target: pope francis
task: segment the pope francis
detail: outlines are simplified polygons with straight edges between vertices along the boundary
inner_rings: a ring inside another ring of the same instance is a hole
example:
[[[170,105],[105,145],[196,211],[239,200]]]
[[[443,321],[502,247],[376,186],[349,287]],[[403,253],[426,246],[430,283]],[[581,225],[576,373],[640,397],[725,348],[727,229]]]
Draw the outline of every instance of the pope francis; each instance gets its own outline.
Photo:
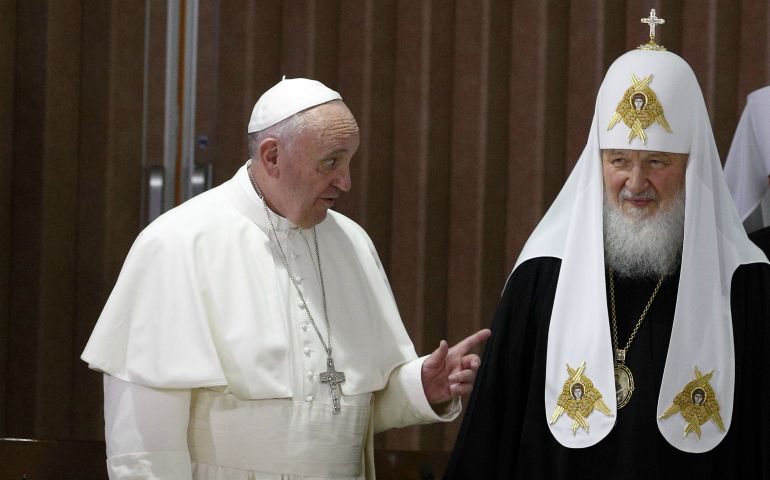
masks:
[[[359,145],[359,127],[338,93],[315,80],[286,78],[264,93],[255,106],[248,126],[250,158],[229,181],[190,200],[162,215],[138,236],[82,356],[91,368],[104,373],[104,405],[108,471],[111,479],[144,478],[181,479],[374,479],[372,434],[393,427],[454,419],[460,411],[459,397],[470,392],[481,360],[467,351],[490,336],[484,329],[450,348],[444,340],[430,356],[418,358],[402,323],[389,284],[371,240],[358,224],[331,209],[339,196],[351,188],[350,163]]]

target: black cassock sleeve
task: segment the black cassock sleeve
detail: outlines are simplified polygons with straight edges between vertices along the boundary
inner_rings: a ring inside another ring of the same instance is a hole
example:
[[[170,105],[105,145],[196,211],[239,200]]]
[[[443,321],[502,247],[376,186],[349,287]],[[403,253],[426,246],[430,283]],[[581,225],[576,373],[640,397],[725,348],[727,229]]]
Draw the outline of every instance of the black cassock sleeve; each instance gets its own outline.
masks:
[[[770,264],[750,264],[739,267],[733,277],[731,293],[731,304],[735,353],[735,369],[736,373],[733,414],[730,430],[722,443],[714,449],[716,461],[711,470],[723,474],[721,478],[752,478],[770,480],[770,390]],[[734,463],[729,469],[719,460],[727,460]],[[730,458],[723,458],[729,454]]]
[[[544,404],[532,405],[531,397],[537,391],[542,399],[544,376],[533,368],[533,360],[538,357],[545,358],[548,322],[551,313],[561,260],[552,258],[526,261],[514,271],[506,285],[492,324],[492,335],[486,346],[477,378],[444,479],[508,479],[514,476],[521,442],[528,440],[522,436],[526,416],[537,415],[545,425]]]
[[[769,258],[770,256],[770,226],[761,229],[756,231],[749,235],[749,237]]]

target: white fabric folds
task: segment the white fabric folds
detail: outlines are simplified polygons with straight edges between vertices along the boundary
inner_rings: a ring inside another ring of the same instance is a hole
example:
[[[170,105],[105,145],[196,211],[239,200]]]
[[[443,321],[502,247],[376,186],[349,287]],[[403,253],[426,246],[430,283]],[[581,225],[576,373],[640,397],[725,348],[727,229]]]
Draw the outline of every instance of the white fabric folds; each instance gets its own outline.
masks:
[[[155,389],[123,381],[104,373],[105,413],[105,433],[108,472],[111,480],[143,478],[153,479],[266,480],[298,480],[327,479],[354,480],[374,478],[373,434],[387,429],[454,419],[460,414],[460,399],[455,399],[441,412],[437,412],[428,404],[420,378],[424,356],[396,368],[390,377],[386,388],[373,394],[346,395],[341,398],[342,410],[338,415],[331,412],[331,400],[326,394],[308,402],[304,397],[287,399],[244,400],[225,392],[224,386],[213,389]]]
[[[104,374],[104,409],[107,470],[110,480],[138,479],[188,480],[192,478],[190,457],[187,444],[187,428],[191,402],[190,390],[153,389],[122,381]]]
[[[228,391],[244,399],[290,398],[293,393],[286,306],[278,292],[288,289],[289,279],[270,238],[270,227],[257,194],[249,186],[244,166],[233,179],[180,205],[158,218],[139,235],[127,257],[115,287],[81,356],[91,367],[126,381],[157,388],[185,388],[227,386]],[[316,227],[326,286],[329,317],[332,323],[335,364],[347,375],[341,389],[346,396],[373,392],[384,388],[393,369],[417,356],[404,328],[387,279],[369,237],[356,223],[331,210],[325,220]],[[320,302],[311,303],[311,309],[320,308]],[[324,318],[317,310],[313,317]]]
[[[768,176],[770,176],[770,85],[755,91],[748,95],[746,104],[735,133],[725,164],[724,170],[728,186],[731,192],[740,216],[741,220],[745,220],[759,205],[768,188]]]
[[[328,401],[311,402],[276,399],[256,401],[244,400],[207,389],[195,389],[192,394],[188,440],[192,461],[198,464],[222,466],[241,471],[289,472],[306,477],[357,479],[361,476],[363,452],[369,423],[371,394],[343,397],[342,412],[334,414]]]
[[[734,359],[730,298],[731,277],[738,265],[766,261],[764,255],[747,238],[726,186],[703,98],[695,75],[684,60],[671,52],[634,50],[618,58],[609,69],[598,94],[595,113],[586,147],[560,193],[527,242],[514,268],[529,259],[548,256],[562,259],[549,330],[544,412],[552,434],[564,446],[574,448],[589,447],[604,438],[613,428],[617,413],[614,384],[612,348],[605,290],[602,206],[604,196],[600,149],[635,149],[689,154],[686,181],[685,229],[681,273],[673,329],[658,404],[658,417],[666,410],[676,395],[693,377],[696,365],[703,373],[715,371],[711,383],[718,396],[725,427],[729,428],[733,405]],[[567,375],[567,365],[577,369],[585,361],[585,373],[601,393],[613,416],[594,411],[589,417],[590,432],[580,429],[573,434],[570,419],[549,424]],[[629,128],[622,120],[608,131],[611,119],[626,90],[632,86],[632,75],[641,80],[651,75],[649,86],[656,94],[672,132],[668,131],[657,122],[645,130],[646,144],[638,136],[629,140]],[[705,452],[715,447],[725,436],[712,424],[704,425],[701,439],[694,435],[683,436],[684,421],[677,415],[664,420],[657,420],[660,431],[671,445],[686,452]]]

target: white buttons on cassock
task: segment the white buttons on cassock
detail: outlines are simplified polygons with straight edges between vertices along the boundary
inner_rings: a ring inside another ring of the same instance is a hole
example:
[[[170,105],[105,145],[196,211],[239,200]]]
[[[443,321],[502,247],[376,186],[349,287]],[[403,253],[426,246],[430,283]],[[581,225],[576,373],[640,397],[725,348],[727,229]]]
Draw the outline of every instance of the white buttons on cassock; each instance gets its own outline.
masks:
[[[307,377],[312,380],[314,374],[313,370],[307,370],[306,373]]]
[[[303,280],[303,278],[301,276],[297,275],[294,277],[297,284],[301,284]]]
[[[310,347],[305,347],[304,346],[303,351],[306,356],[309,356],[311,352],[311,351]]]
[[[312,402],[314,399],[315,398],[311,395],[308,395],[306,398],[307,402]]]
[[[306,323],[302,323],[300,327],[303,332],[306,332],[308,330],[309,326],[309,324],[305,322]]]

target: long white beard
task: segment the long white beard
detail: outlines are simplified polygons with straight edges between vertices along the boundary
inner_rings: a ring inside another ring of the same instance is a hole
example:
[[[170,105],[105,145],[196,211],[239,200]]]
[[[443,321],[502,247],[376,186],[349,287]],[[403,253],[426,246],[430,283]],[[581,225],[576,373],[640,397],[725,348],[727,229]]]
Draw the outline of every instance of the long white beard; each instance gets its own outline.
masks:
[[[627,214],[614,202],[610,201],[605,193],[604,204],[604,241],[605,261],[622,277],[638,278],[666,276],[674,272],[680,262],[684,231],[685,198],[683,189],[666,209],[661,209],[655,214],[645,218],[643,210],[629,209]],[[620,198],[629,194],[625,189],[620,194]]]

